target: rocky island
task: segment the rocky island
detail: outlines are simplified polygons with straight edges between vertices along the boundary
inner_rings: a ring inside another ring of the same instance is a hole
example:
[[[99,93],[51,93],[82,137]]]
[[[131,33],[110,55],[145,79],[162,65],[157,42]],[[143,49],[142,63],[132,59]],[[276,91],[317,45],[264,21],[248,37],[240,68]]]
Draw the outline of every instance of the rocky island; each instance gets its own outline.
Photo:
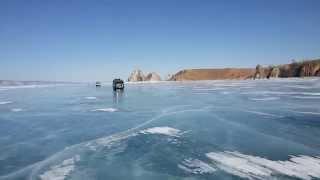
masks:
[[[161,81],[161,76],[154,72],[149,73],[146,75],[144,75],[142,71],[138,69],[137,69],[135,70],[131,73],[131,74],[128,79],[128,82],[133,82],[150,81]]]

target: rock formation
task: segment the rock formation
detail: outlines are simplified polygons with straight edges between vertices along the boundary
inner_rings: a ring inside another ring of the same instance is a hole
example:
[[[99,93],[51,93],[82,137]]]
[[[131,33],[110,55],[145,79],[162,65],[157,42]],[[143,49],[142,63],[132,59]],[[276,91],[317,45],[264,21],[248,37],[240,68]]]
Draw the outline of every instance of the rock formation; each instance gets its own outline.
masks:
[[[141,70],[137,69],[138,70],[134,70],[131,74],[128,79],[129,82],[133,82],[146,81],[161,81],[161,78],[157,73],[153,72],[146,75],[148,76],[144,76],[143,72]]]
[[[320,76],[320,63],[317,63],[313,61],[314,62],[307,62],[303,63],[301,68],[299,74],[300,77],[313,76]]]
[[[265,75],[265,71],[262,66],[258,64],[256,67],[256,70],[254,75],[254,79],[261,79],[267,77]]]
[[[128,79],[129,82],[133,82],[144,81],[145,78],[142,71],[138,69],[136,70],[134,70],[131,74]]]
[[[161,78],[157,73],[153,72],[151,73],[150,73],[145,77],[145,81],[161,81]]]
[[[268,80],[270,78],[278,78],[280,73],[280,69],[277,67],[271,67],[267,70],[269,71],[267,76]]]
[[[300,62],[293,62],[289,64],[280,65],[278,66],[274,66],[267,68],[263,68],[262,66],[258,65],[257,66],[254,78],[265,78],[261,75],[263,71],[265,75],[266,74],[267,74],[266,78],[275,78],[282,77],[280,78],[295,77],[301,77],[316,76],[320,76],[320,61],[319,59],[317,60],[306,61]]]
[[[300,76],[299,73],[302,66],[302,63],[300,62],[292,62],[294,63],[277,66],[280,68],[280,77],[298,77]]]
[[[170,81],[173,77],[173,75],[169,74],[167,74],[167,76],[165,78],[166,81]]]

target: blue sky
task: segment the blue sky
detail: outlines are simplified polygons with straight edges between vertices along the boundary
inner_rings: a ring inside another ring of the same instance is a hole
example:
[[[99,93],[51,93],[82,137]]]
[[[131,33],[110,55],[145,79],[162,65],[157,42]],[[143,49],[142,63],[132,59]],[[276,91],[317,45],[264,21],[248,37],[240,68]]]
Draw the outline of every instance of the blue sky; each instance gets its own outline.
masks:
[[[0,79],[25,80],[90,81],[100,80],[107,81],[116,77],[127,78],[133,69],[139,68],[146,72],[157,71],[163,76],[185,68],[194,68],[253,67],[259,63],[264,65],[287,63],[294,59],[307,59],[320,57],[320,0],[314,0],[190,0],[110,0],[0,0]]]

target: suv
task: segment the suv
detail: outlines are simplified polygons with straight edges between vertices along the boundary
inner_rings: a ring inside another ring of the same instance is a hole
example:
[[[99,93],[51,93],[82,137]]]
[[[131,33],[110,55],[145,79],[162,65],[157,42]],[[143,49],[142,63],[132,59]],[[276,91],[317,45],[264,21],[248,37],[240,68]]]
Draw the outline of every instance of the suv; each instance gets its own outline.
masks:
[[[124,84],[123,80],[119,79],[114,79],[113,82],[113,90],[116,91],[118,89],[123,90],[124,88]]]

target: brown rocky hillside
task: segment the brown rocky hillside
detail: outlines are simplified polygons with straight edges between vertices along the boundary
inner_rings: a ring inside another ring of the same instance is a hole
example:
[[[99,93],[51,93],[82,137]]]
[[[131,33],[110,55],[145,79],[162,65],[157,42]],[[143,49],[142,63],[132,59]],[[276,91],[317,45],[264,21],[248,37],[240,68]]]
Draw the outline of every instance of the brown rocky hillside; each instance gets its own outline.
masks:
[[[245,79],[252,78],[255,71],[255,69],[251,68],[227,68],[223,69],[189,69],[180,71],[171,77],[170,80],[178,81],[189,80],[208,80],[229,79]]]
[[[235,68],[213,69],[190,69],[182,70],[172,76],[169,80],[175,81],[196,80],[212,80],[235,79],[251,79],[274,78],[299,77],[320,76],[320,58],[315,60],[310,60],[298,62],[294,62],[289,64],[279,65],[275,66],[263,67],[261,65],[257,65],[256,68]]]

